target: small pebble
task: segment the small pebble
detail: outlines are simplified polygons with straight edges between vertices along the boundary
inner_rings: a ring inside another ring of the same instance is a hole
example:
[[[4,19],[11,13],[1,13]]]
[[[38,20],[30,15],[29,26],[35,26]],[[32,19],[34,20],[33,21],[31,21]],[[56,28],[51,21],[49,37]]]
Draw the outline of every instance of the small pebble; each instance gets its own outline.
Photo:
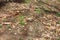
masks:
[[[13,33],[16,35],[18,33]]]

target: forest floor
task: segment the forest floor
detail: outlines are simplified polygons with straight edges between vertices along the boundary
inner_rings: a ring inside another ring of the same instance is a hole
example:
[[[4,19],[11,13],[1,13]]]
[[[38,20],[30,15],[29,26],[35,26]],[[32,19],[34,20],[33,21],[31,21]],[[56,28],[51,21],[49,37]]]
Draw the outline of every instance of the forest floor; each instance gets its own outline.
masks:
[[[44,0],[46,1],[42,0],[43,1],[37,0],[39,1],[35,0],[29,0],[31,1],[26,1],[26,3],[22,3],[24,2],[20,3],[14,2],[3,3],[3,6],[1,3],[0,12],[0,40],[60,40],[60,11],[59,13],[60,9],[60,4],[59,0],[48,0],[50,1],[46,0],[48,1]]]

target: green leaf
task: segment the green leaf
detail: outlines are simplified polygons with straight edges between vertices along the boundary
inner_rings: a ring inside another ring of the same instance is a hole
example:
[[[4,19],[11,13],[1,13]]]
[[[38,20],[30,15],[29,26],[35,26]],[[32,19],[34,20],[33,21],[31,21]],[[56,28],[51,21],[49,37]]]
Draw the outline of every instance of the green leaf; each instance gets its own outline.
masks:
[[[7,25],[7,28],[11,28],[11,25]]]
[[[0,28],[2,28],[2,24],[0,24]]]
[[[57,15],[55,16],[60,17],[60,12],[55,14]]]
[[[21,38],[19,38],[19,40],[24,40]]]
[[[39,14],[40,12],[41,14],[41,10],[39,8],[35,8],[35,10],[34,11]]]
[[[25,23],[22,19],[22,22],[21,20],[19,24],[24,25],[25,25]]]
[[[21,25],[25,25],[24,18],[25,17],[21,15],[20,17],[19,15],[19,24]]]
[[[60,0],[58,0],[59,1],[60,3]]]
[[[25,0],[25,3],[30,3],[31,0]]]

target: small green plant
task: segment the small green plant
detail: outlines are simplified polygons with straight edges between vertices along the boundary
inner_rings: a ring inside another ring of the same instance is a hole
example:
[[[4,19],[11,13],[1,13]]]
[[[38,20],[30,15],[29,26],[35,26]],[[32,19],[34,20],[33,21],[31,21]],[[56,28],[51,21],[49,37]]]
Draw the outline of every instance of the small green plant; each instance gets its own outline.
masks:
[[[60,0],[58,0],[59,1],[60,3]]]
[[[35,10],[34,11],[39,14],[41,13],[41,10],[39,8],[35,8]]]
[[[21,38],[19,38],[19,40],[24,40]]]
[[[6,17],[5,19],[4,17],[3,21],[7,21]]]
[[[60,39],[56,39],[59,40],[60,40]]]
[[[24,18],[24,16],[19,16],[19,24],[21,25],[25,25]]]
[[[57,15],[55,16],[60,17],[60,12],[55,14]]]
[[[58,21],[57,24],[60,24],[60,21]]]
[[[7,25],[7,28],[11,28],[11,25]]]
[[[2,28],[2,24],[0,24],[0,28]]]
[[[25,0],[25,3],[30,3],[31,0]]]
[[[49,0],[46,0],[46,2],[49,2]]]
[[[56,40],[60,40],[60,36],[59,38]]]

